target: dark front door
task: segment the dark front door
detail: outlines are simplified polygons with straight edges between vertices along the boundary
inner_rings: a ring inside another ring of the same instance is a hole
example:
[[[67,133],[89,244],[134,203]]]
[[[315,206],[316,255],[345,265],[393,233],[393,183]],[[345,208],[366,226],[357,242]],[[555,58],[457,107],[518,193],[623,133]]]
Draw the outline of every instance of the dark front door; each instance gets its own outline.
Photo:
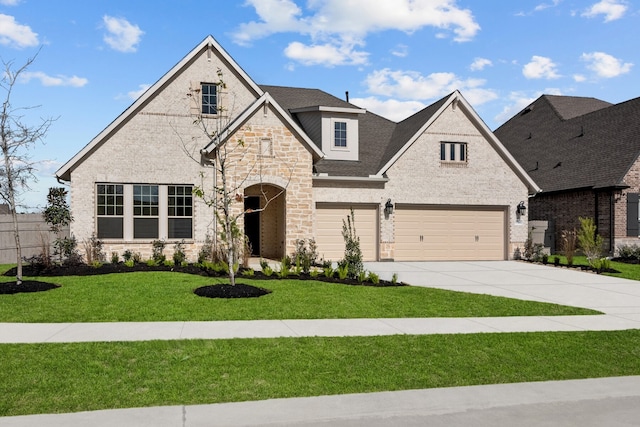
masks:
[[[256,256],[260,256],[260,212],[256,211],[256,212],[245,213],[244,217],[244,222],[245,234],[248,238],[252,249],[252,255]],[[245,212],[249,210],[257,210],[260,208],[260,197],[256,196],[249,196],[244,199],[244,206]]]

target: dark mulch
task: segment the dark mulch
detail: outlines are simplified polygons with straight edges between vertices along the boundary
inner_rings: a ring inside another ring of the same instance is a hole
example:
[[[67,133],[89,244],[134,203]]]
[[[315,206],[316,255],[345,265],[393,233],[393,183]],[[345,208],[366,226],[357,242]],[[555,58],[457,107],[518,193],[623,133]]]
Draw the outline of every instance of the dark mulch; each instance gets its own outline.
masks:
[[[19,285],[15,282],[0,283],[0,294],[10,294],[25,293],[40,292],[55,289],[61,286],[56,284],[51,283],[38,281],[29,280],[25,280]]]
[[[246,284],[237,283],[233,286],[229,284],[220,284],[203,286],[195,289],[194,293],[199,296],[210,298],[250,298],[259,297],[271,293],[271,291],[261,288]]]

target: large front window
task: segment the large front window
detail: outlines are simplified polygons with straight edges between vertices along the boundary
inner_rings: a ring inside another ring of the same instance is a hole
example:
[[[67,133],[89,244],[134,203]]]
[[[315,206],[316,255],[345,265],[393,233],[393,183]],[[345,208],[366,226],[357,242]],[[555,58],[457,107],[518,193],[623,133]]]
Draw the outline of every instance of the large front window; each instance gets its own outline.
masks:
[[[193,230],[194,201],[192,193],[194,185],[188,184],[172,184],[168,185],[152,184],[125,184],[97,183],[96,188],[96,212],[97,236],[102,239],[121,239],[125,240],[142,239],[193,239]]]

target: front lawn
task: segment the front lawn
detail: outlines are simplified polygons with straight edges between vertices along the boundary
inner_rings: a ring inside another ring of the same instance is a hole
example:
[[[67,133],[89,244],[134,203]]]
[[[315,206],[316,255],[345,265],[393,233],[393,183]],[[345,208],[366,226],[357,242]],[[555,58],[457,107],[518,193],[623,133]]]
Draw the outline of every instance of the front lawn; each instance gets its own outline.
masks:
[[[133,272],[127,273],[85,276],[41,277],[31,278],[63,285],[59,288],[43,292],[0,295],[0,322],[34,322],[39,323],[76,322],[177,321],[356,318],[535,316],[601,314],[593,310],[491,296],[409,286],[393,287],[356,286],[295,279],[258,281],[239,278],[241,282],[268,289],[271,293],[260,298],[216,299],[199,297],[192,292],[195,288],[214,283],[224,283],[227,279],[172,272]],[[11,281],[10,277],[0,276],[0,282]]]
[[[611,261],[611,271],[601,273],[610,276],[639,281],[640,279],[640,264],[634,264],[615,261]],[[589,264],[585,256],[574,256],[573,263],[573,267],[588,267]],[[549,264],[553,265],[553,258],[556,257],[560,260],[560,264],[563,266],[567,265],[566,257],[562,255],[553,255],[548,258]]]
[[[120,343],[18,344],[0,345],[0,358],[3,364],[0,374],[0,416],[166,405],[185,405],[278,398],[519,382],[640,375],[640,330],[624,331],[486,334],[331,338],[297,338],[134,342]]]

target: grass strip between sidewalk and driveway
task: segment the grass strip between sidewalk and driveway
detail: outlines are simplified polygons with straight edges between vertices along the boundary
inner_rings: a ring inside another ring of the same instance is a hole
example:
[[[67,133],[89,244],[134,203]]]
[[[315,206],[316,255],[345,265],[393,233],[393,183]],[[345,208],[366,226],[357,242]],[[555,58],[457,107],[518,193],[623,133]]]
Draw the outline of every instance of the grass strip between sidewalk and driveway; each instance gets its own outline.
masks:
[[[272,293],[258,298],[222,299],[203,298],[194,294],[192,290],[205,285],[228,282],[226,278],[213,278],[174,272],[132,272],[89,276],[38,277],[33,279],[63,285],[59,288],[43,292],[0,295],[0,322],[52,323],[69,322],[181,321],[357,318],[537,316],[602,314],[594,310],[492,296],[410,286],[392,287],[357,286],[291,279],[262,281],[239,278],[240,282],[268,289]],[[0,282],[13,280],[2,275]]]
[[[300,338],[164,341],[113,343],[23,344],[0,344],[0,359],[4,362],[0,374],[0,416],[71,412],[116,408],[210,403],[441,387],[634,375],[640,375],[640,330],[623,331],[487,334],[329,338]]]

